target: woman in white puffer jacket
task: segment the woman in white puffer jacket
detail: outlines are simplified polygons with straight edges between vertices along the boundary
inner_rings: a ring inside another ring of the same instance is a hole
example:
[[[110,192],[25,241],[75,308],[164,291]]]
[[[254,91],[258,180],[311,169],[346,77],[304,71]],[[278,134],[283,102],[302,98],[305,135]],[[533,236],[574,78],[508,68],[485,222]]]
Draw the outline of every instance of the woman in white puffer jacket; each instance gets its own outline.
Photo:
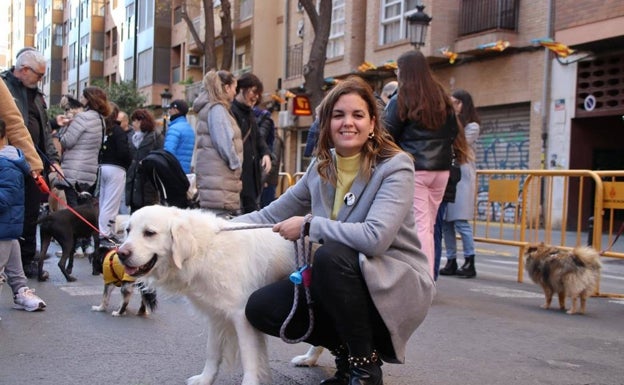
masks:
[[[110,108],[105,91],[98,87],[90,86],[83,90],[80,101],[85,107],[84,111],[76,114],[68,125],[61,129],[59,138],[63,153],[62,152],[61,164],[65,178],[65,184],[64,188],[68,203],[71,207],[78,205],[78,195],[76,190],[93,192],[93,188],[96,184],[98,168],[98,156],[100,151],[105,128],[104,119],[110,112]]]

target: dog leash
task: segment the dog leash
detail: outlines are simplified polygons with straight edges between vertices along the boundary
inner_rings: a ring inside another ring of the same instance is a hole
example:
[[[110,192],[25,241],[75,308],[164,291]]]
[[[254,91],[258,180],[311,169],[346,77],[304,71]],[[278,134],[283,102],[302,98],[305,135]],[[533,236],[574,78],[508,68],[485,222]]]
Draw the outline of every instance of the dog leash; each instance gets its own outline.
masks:
[[[284,342],[292,344],[301,342],[305,340],[310,336],[314,326],[314,316],[312,304],[313,303],[310,290],[311,283],[312,265],[311,261],[312,249],[312,243],[308,238],[306,241],[306,229],[309,225],[312,218],[312,214],[307,214],[301,227],[301,235],[298,240],[294,241],[296,263],[298,269],[289,276],[290,280],[294,285],[294,296],[293,305],[289,314],[280,329],[280,337]],[[304,288],[308,307],[309,321],[309,325],[307,330],[304,335],[298,338],[291,339],[286,336],[286,329],[294,316],[298,306],[299,293],[299,289],[302,284]]]
[[[296,265],[296,270],[290,274],[289,279],[294,285],[294,296],[293,305],[289,314],[280,329],[280,337],[284,342],[292,344],[302,342],[310,336],[314,325],[314,317],[312,303],[313,303],[310,290],[312,269],[311,268],[312,243],[308,238],[306,241],[306,230],[312,218],[312,214],[307,214],[302,225],[299,239],[294,241]],[[309,322],[308,329],[303,336],[295,339],[291,339],[286,336],[286,328],[293,318],[298,306],[299,292],[299,287],[303,284],[306,296],[306,301],[308,306]],[[242,224],[244,225],[221,228],[221,231],[230,231],[262,228],[273,227],[273,224]]]
[[[67,202],[52,192],[42,175],[38,175],[34,178],[37,186],[42,193],[47,194],[51,196],[59,203],[66,208],[75,215],[88,226],[110,242],[117,248],[120,246],[115,242],[116,241],[99,231],[99,229],[92,224],[81,215],[73,208],[67,204]],[[67,180],[50,161],[45,154],[43,154],[37,147],[37,150],[48,162],[53,169],[73,188],[76,193],[80,195]]]
[[[600,255],[604,255],[607,252],[611,250],[611,249],[617,241],[620,236],[624,231],[624,223],[623,221],[615,237],[609,246],[605,249],[601,251],[600,250]]]

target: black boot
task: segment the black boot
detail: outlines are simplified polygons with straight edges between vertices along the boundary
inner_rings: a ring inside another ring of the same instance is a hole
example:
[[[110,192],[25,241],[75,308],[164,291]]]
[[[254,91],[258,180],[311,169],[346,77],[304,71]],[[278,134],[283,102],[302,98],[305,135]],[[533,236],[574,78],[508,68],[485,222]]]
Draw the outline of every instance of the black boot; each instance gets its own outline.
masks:
[[[365,357],[349,357],[350,367],[350,376],[349,385],[383,385],[383,379],[381,367],[382,363],[376,351],[373,351],[372,355]]]
[[[456,258],[451,258],[453,259],[447,259],[446,265],[441,269],[439,271],[439,275],[449,276],[451,275],[455,275],[457,271],[457,263]]]
[[[344,345],[340,345],[339,347],[334,350],[331,350],[331,353],[335,356],[336,370],[335,374],[331,377],[321,381],[320,384],[323,385],[349,385],[349,371],[348,350]]]
[[[476,271],[474,263],[474,255],[470,256],[465,257],[465,261],[461,268],[457,270],[456,274],[458,277],[467,278],[472,278],[476,277]]]

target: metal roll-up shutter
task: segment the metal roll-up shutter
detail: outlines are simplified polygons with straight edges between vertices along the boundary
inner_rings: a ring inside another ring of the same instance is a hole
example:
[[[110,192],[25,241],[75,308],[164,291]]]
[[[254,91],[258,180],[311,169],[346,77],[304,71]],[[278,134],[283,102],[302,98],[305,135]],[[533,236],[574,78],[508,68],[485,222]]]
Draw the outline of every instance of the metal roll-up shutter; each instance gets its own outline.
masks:
[[[494,107],[487,107],[478,109],[481,120],[480,135],[476,144],[476,163],[477,169],[509,169],[513,170],[528,169],[529,165],[529,140],[530,118],[530,107],[528,103]],[[477,220],[484,220],[488,218],[495,220],[503,213],[505,222],[515,222],[515,203],[506,203],[503,207],[499,204],[488,205],[488,177],[483,174],[478,182],[476,213]],[[520,184],[524,184],[524,178],[521,178]]]
[[[530,107],[527,103],[502,106],[478,108],[481,120],[480,133],[476,146],[476,161],[477,169],[529,169],[529,140],[530,118]]]

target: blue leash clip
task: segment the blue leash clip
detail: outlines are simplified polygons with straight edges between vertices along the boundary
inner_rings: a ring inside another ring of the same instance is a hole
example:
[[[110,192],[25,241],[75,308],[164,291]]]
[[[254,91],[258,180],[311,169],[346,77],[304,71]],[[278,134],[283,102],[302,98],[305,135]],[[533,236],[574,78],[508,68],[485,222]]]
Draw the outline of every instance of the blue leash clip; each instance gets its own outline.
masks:
[[[308,265],[304,265],[299,269],[295,272],[291,273],[289,277],[290,281],[296,285],[300,285],[303,281],[303,274],[306,269],[308,269]]]

